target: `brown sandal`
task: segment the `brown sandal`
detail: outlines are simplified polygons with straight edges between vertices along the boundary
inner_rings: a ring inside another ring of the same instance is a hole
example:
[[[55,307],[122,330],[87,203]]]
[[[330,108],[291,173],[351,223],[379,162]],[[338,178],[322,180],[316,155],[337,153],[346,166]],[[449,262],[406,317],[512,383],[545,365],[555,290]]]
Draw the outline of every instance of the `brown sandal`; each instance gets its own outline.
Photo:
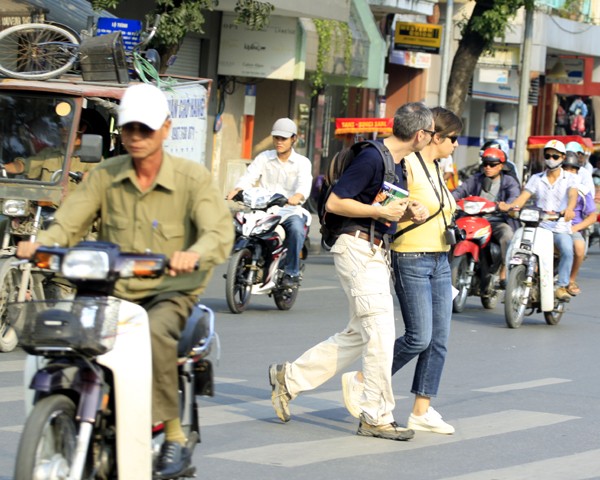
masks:
[[[568,285],[567,290],[567,291],[570,295],[575,296],[581,293],[581,289],[579,287],[575,282],[572,282]]]

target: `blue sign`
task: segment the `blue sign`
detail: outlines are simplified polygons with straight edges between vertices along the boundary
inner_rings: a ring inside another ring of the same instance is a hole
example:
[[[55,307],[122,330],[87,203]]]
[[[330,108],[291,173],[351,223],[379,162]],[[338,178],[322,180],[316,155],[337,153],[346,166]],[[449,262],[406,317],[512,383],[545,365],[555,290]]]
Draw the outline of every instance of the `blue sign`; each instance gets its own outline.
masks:
[[[122,37],[125,50],[130,50],[140,42],[140,33],[142,29],[142,22],[138,20],[125,19],[104,17],[100,17],[97,22],[96,36],[112,33],[118,31],[122,31]]]

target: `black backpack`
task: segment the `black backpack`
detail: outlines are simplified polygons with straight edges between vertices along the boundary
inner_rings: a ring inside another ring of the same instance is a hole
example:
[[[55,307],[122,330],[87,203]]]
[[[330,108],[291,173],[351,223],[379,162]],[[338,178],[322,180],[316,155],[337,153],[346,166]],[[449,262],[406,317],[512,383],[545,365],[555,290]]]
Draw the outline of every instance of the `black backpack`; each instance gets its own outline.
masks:
[[[392,183],[396,183],[398,179],[395,172],[395,164],[392,155],[383,143],[371,140],[356,143],[349,147],[343,149],[335,154],[325,175],[318,199],[318,216],[320,223],[321,245],[325,250],[329,251],[346,226],[350,223],[351,219],[326,211],[325,206],[332,190],[343,173],[358,154],[365,148],[371,146],[376,148],[381,155],[385,166],[384,181]]]

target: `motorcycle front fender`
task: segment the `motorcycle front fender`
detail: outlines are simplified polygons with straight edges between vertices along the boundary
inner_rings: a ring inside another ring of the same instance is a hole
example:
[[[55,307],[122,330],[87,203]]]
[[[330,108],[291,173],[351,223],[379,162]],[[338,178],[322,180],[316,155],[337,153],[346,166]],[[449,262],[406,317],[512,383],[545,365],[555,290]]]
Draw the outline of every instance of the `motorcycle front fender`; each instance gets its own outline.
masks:
[[[245,248],[247,248],[250,243],[250,238],[246,236],[241,236],[236,239],[234,244],[233,251],[234,253],[239,251]]]
[[[462,240],[455,245],[452,253],[453,257],[457,257],[462,255],[469,254],[472,256],[475,262],[479,262],[479,258],[480,250],[479,246],[473,242],[466,240]]]

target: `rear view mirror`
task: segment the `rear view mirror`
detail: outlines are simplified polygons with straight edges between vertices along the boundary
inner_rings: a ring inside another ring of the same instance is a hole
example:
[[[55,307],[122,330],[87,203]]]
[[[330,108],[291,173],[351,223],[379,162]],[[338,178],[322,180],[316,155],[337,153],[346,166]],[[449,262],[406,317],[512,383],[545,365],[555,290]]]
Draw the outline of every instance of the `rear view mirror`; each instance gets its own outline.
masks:
[[[99,163],[102,157],[103,144],[102,135],[90,134],[83,134],[81,140],[81,144],[77,150],[75,150],[74,155],[79,156],[82,163]]]

